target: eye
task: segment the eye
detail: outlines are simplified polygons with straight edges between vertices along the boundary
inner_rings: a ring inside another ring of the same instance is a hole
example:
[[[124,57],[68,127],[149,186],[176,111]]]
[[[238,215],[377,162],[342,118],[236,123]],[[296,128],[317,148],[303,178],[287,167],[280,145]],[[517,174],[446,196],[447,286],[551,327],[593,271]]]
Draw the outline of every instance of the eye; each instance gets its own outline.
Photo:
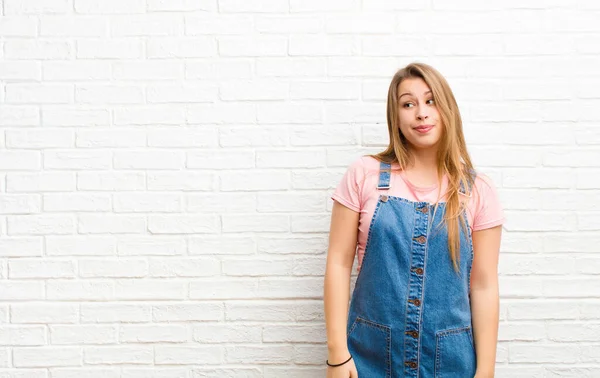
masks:
[[[407,108],[410,106],[408,105],[413,105],[413,104],[409,102],[410,103],[406,103],[402,105],[404,106],[402,107]]]
[[[434,99],[430,99],[426,102],[429,103],[433,104],[434,103]]]

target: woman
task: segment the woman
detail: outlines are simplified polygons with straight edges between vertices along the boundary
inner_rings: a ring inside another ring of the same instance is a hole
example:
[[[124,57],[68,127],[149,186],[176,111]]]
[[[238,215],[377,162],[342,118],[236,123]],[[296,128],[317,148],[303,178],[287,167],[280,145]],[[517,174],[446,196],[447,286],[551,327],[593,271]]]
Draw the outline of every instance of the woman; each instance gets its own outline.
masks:
[[[439,72],[426,64],[412,63],[397,72],[391,81],[387,102],[387,120],[390,143],[386,150],[376,155],[361,157],[351,164],[332,197],[335,201],[333,205],[325,280],[324,298],[328,345],[327,378],[432,377],[455,378],[476,377],[493,377],[497,342],[499,301],[497,270],[503,212],[494,186],[490,179],[474,170],[466,148],[458,106],[448,83]],[[358,249],[358,276],[348,309],[351,268]]]

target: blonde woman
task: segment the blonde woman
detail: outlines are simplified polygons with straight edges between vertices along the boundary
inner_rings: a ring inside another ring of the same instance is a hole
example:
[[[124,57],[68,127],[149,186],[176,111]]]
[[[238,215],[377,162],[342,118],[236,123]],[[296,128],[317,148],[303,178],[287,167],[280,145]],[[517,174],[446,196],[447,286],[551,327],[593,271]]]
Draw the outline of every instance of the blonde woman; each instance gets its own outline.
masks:
[[[446,378],[493,377],[497,342],[499,302],[497,270],[503,212],[493,182],[486,176],[474,170],[465,143],[459,109],[448,83],[440,73],[427,64],[413,63],[397,71],[389,87],[387,103],[389,146],[379,154],[360,157],[350,165],[334,193],[325,281],[324,301],[328,345],[327,378],[441,377]],[[351,270],[356,252],[358,256],[358,275],[354,290],[349,299]]]

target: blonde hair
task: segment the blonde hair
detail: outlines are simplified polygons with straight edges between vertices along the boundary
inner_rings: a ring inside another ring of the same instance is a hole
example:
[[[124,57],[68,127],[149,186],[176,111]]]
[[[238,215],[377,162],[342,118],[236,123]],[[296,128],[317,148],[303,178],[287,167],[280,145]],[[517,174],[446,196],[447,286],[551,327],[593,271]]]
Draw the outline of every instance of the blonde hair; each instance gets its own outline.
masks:
[[[438,181],[440,184],[445,173],[448,178],[448,187],[445,214],[443,220],[446,224],[448,229],[448,245],[452,262],[455,270],[459,271],[458,264],[460,257],[460,246],[459,223],[463,228],[463,232],[467,232],[463,211],[465,203],[460,200],[459,193],[462,181],[467,195],[471,196],[471,188],[474,188],[474,169],[466,147],[462,126],[462,122],[458,106],[454,96],[445,78],[435,68],[423,63],[411,63],[396,72],[390,83],[387,100],[387,121],[389,136],[389,145],[384,151],[371,156],[382,162],[399,165],[401,171],[406,168],[410,161],[410,155],[406,139],[400,131],[398,96],[400,83],[406,78],[421,78],[430,88],[442,122],[442,132],[436,160],[437,164]]]

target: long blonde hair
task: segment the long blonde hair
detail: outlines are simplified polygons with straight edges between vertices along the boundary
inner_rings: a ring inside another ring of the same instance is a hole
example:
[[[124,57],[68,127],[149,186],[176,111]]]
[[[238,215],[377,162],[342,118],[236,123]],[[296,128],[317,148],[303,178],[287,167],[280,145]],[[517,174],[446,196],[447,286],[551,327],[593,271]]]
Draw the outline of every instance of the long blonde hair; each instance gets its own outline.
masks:
[[[371,156],[382,162],[399,165],[401,170],[406,169],[410,161],[410,155],[406,139],[400,131],[400,123],[398,111],[399,105],[398,91],[401,81],[407,78],[422,78],[431,89],[434,101],[440,114],[443,129],[437,155],[437,171],[440,187],[444,173],[448,178],[448,186],[445,215],[443,219],[447,226],[448,234],[448,245],[452,262],[455,270],[459,270],[458,263],[460,259],[460,245],[459,224],[463,226],[463,231],[467,233],[465,220],[463,214],[464,202],[460,200],[459,193],[462,181],[466,192],[470,197],[474,181],[473,173],[474,169],[466,147],[462,126],[462,122],[458,106],[454,96],[445,78],[435,68],[423,63],[411,63],[396,72],[391,81],[388,92],[387,103],[387,121],[389,137],[389,145],[384,151]]]

